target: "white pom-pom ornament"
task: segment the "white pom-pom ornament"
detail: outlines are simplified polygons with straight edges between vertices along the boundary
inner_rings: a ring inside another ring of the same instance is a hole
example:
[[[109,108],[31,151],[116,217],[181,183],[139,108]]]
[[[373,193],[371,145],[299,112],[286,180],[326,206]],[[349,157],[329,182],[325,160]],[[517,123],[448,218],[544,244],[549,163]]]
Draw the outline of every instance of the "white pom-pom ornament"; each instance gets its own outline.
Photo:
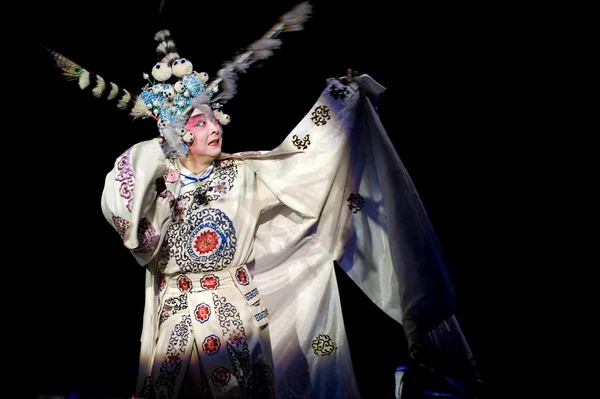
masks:
[[[223,125],[228,125],[230,122],[230,116],[226,114],[223,114],[221,118],[219,118],[220,123]]]
[[[180,93],[184,92],[185,88],[184,83],[181,81],[177,81],[174,86],[174,88],[175,92]]]
[[[155,64],[152,70],[152,76],[158,81],[165,81],[169,79],[172,75],[172,70],[170,66],[166,63],[159,63]]]
[[[190,144],[194,141],[194,135],[192,132],[188,131],[182,136],[182,140],[187,143]]]
[[[175,93],[172,87],[169,87],[163,90],[163,94],[164,98],[168,101],[172,101],[174,98]]]
[[[215,109],[213,112],[218,121],[223,125],[225,125],[229,124],[230,120],[230,119],[229,115],[225,114],[221,109]]]
[[[176,60],[175,60],[172,65],[172,71],[173,75],[179,78],[189,75],[193,72],[193,66],[191,62],[185,58],[181,58]]]
[[[203,82],[207,82],[209,78],[209,75],[205,72],[195,72],[199,79]]]

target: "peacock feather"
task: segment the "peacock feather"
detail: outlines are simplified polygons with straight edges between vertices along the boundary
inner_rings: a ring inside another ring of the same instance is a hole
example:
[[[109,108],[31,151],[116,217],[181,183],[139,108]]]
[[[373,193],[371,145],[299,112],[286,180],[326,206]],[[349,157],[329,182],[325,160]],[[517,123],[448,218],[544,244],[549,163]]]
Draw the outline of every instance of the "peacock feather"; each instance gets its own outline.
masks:
[[[128,91],[112,82],[106,81],[100,76],[86,69],[58,52],[48,48],[42,45],[42,46],[53,59],[56,65],[61,71],[63,76],[68,80],[74,80],[78,82],[78,86],[83,90],[90,91],[94,97],[117,103],[117,108],[130,112],[134,117],[146,117],[151,116],[147,110],[142,110],[136,109],[136,97]]]
[[[79,79],[82,74],[83,74],[84,70],[81,66],[69,59],[63,55],[55,51],[44,46],[42,46],[53,58],[58,68],[61,69],[63,75],[68,79]]]

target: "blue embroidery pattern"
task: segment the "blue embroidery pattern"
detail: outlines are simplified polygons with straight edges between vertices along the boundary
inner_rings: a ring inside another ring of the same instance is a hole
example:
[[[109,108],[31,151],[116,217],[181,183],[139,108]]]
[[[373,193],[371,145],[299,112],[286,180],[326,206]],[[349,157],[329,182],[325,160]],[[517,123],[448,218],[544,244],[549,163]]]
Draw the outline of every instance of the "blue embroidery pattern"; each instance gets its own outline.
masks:
[[[235,255],[237,239],[235,230],[232,222],[225,213],[218,209],[212,208],[206,208],[194,212],[190,212],[185,220],[180,220],[171,224],[168,229],[166,240],[170,249],[170,258],[174,259],[181,270],[185,272],[204,273],[224,270],[230,265]]]

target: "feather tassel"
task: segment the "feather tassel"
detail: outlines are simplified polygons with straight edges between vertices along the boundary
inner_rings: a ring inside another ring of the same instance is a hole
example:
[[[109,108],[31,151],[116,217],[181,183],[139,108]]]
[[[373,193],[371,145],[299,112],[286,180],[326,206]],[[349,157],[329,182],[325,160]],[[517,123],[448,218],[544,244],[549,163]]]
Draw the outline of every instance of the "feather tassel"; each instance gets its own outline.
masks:
[[[238,56],[234,60],[224,64],[217,74],[217,76],[208,86],[209,91],[220,85],[219,93],[212,98],[212,102],[224,102],[234,97],[237,91],[237,72],[244,72],[256,61],[268,58],[273,55],[273,50],[278,49],[281,45],[281,41],[277,38],[281,32],[290,32],[304,30],[304,24],[310,17],[312,10],[312,6],[307,1],[297,5],[290,11],[280,17],[278,22],[258,40],[254,42],[249,46],[247,51]]]
[[[146,118],[150,116],[151,112],[149,111],[147,106],[144,102],[144,101],[139,98],[136,98],[136,99],[130,113],[130,115],[134,117],[134,119],[142,118]]]
[[[102,98],[112,102],[117,100],[117,108],[121,110],[132,110],[135,104],[129,92],[116,84],[105,80],[101,77],[87,70],[78,64],[61,54],[42,45],[42,47],[53,59],[55,64],[61,71],[63,76],[68,80],[76,80],[80,89],[85,90],[90,89],[93,96],[97,98]],[[146,115],[141,115],[138,111],[139,117],[149,117],[148,112],[146,108]]]
[[[285,14],[280,18],[280,22],[284,23],[284,32],[300,31],[304,29],[304,25],[310,17],[312,11],[312,7],[309,2],[305,2],[295,6],[292,10]]]
[[[190,106],[194,108],[198,108],[200,105],[204,104],[208,104],[210,101],[210,97],[205,93],[200,93],[200,94],[190,100]],[[189,108],[185,110],[189,110]]]
[[[273,53],[273,50],[279,49],[282,43],[280,39],[259,39],[250,45],[249,48],[252,52],[252,56],[255,61],[262,60],[271,57]]]
[[[155,41],[159,43],[156,48],[156,52],[158,56],[158,60],[161,62],[168,63],[170,66],[174,60],[180,58],[179,54],[174,41],[169,30],[162,30],[157,32],[154,37]]]
[[[85,89],[89,86],[90,82],[90,74],[87,70],[83,70],[83,71],[79,78],[78,84],[80,88],[80,89],[84,90]]]
[[[121,110],[125,110],[131,107],[131,102],[132,97],[130,93],[127,90],[123,89],[124,94],[118,102],[117,107]]]
[[[111,82],[110,83],[111,89],[108,95],[107,100],[112,100],[117,96],[119,92],[119,88],[118,87],[115,83]]]
[[[180,129],[185,127],[185,125],[191,113],[189,109],[178,116],[164,127],[160,129],[160,133],[164,140],[161,146],[167,158],[174,156],[181,157],[186,155],[188,151],[188,147],[183,142],[179,133]]]
[[[81,66],[59,53],[44,46],[42,46],[49,54],[54,60],[55,64],[61,71],[64,77],[69,80],[78,80],[83,73],[86,72]]]
[[[96,78],[96,85],[92,90],[93,95],[98,98],[102,97],[103,94],[106,87],[106,84],[103,78],[97,75]]]

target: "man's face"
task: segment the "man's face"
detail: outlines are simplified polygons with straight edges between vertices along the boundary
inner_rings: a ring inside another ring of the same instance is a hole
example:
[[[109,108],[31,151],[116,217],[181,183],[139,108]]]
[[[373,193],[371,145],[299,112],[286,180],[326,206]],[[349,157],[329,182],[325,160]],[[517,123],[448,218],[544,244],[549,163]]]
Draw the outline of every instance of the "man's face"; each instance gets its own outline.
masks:
[[[193,113],[186,124],[186,129],[194,134],[194,139],[189,149],[190,153],[199,156],[207,156],[214,159],[221,154],[222,140],[222,128],[209,106],[202,106],[198,109],[194,109]]]

